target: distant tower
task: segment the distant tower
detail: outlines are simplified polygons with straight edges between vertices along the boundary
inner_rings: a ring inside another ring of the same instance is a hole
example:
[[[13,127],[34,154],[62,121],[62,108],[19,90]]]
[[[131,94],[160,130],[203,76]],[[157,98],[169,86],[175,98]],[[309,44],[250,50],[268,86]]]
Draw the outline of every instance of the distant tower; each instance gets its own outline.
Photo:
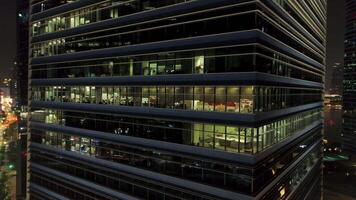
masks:
[[[336,94],[341,95],[342,91],[341,84],[342,86],[342,71],[343,73],[342,67],[340,63],[335,63],[332,67],[332,71],[331,84],[330,91],[327,91],[331,94]]]
[[[346,0],[345,7],[346,5],[346,17],[345,52],[344,72],[343,91],[343,106],[344,110],[343,119],[343,148],[352,155],[356,153],[356,0]]]

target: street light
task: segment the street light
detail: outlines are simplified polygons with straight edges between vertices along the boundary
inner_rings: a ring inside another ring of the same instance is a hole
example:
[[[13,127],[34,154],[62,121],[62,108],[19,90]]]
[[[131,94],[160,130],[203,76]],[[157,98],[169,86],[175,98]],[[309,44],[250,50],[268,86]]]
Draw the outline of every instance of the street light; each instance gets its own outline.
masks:
[[[8,164],[8,169],[10,170],[14,169],[14,165],[12,164]]]

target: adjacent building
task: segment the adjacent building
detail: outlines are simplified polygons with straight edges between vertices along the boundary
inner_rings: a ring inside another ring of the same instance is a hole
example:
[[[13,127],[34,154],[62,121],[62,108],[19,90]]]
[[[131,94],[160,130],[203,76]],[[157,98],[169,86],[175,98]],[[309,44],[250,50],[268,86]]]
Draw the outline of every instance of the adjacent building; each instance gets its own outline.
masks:
[[[17,165],[16,188],[17,198],[15,199],[21,200],[26,198],[26,182],[26,171],[27,165],[26,161],[27,149],[27,117],[28,95],[28,81],[29,79],[28,74],[29,68],[28,66],[29,54],[29,4],[30,6],[29,0],[16,0],[17,13],[16,23],[17,31],[17,54],[15,63],[16,81],[13,83],[16,84],[16,96],[14,99],[14,107],[17,108],[18,124],[18,134],[19,132],[18,149],[19,155],[16,157],[18,158]]]
[[[28,101],[28,76],[29,42],[29,0],[17,0],[16,5],[17,3],[17,56],[15,64],[16,64],[17,80],[17,106],[22,110],[26,110],[25,107],[27,107]]]
[[[314,199],[321,197],[322,97],[324,85],[326,0],[285,1],[280,0],[87,0],[65,1],[33,0],[30,7],[30,104],[28,171],[28,193],[30,199],[110,199],[189,200]]]
[[[344,76],[343,87],[343,107],[344,111],[343,116],[343,129],[342,133],[343,139],[343,148],[351,155],[355,155],[356,151],[356,53],[356,33],[355,29],[356,25],[356,10],[355,12],[356,4],[355,0],[345,0],[346,14],[345,42]]]

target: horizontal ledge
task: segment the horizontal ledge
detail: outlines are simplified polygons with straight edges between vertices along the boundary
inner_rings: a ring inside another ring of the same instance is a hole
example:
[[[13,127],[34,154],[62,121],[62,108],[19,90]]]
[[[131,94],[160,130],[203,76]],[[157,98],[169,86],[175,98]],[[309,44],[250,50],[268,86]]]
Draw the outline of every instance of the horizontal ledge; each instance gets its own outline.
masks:
[[[125,26],[130,25],[136,23],[144,22],[157,19],[195,12],[205,9],[209,9],[227,5],[228,4],[235,4],[250,1],[252,0],[205,0],[203,1],[191,1],[167,6],[151,10],[144,11],[140,11],[129,15],[122,16],[118,18],[114,19],[110,19],[99,21],[84,25],[55,32],[51,33],[47,33],[40,35],[32,37],[32,42],[39,42],[53,39],[61,37],[68,37],[73,35],[84,34],[91,32],[99,31],[116,27]],[[56,8],[37,14],[33,14],[32,21],[38,20],[42,18],[48,17],[79,8],[81,7],[103,1],[101,0],[83,0]]]
[[[55,155],[68,157],[76,160],[80,162],[90,163],[94,165],[130,175],[142,178],[147,180],[154,181],[165,184],[180,188],[185,188],[186,190],[214,196],[222,199],[231,200],[235,200],[237,196],[239,200],[249,200],[253,199],[249,196],[242,194],[206,185],[188,180],[183,179],[165,175],[154,172],[133,167],[118,163],[115,163],[108,161],[95,158],[92,158],[75,153],[61,150],[39,144],[31,143],[30,148],[33,149],[37,149],[48,152],[53,152]],[[38,168],[45,169],[45,168],[37,164],[34,165]],[[42,170],[46,172],[50,170]],[[56,173],[61,173],[59,172],[53,172]],[[32,166],[35,164],[31,164]]]
[[[64,126],[48,124],[37,122],[30,122],[30,128],[38,130],[44,130],[62,133],[77,135],[100,139],[112,143],[122,144],[130,146],[135,147],[147,148],[164,152],[172,153],[178,155],[183,155],[193,157],[203,158],[208,160],[212,160],[226,162],[226,161],[243,164],[242,163],[248,164],[254,163],[254,158],[252,155],[244,154],[231,153],[212,149],[193,146],[173,143],[162,141],[129,136],[119,135],[98,131],[76,128]]]
[[[72,184],[73,185],[78,186],[84,190],[86,190],[103,196],[110,197],[115,199],[130,200],[139,200],[139,199],[111,189],[102,186],[74,176],[61,172],[51,169],[35,163],[31,161],[30,166],[31,170],[37,171],[37,173],[43,174],[43,172],[46,176],[50,176],[56,179],[60,179],[68,184]]]
[[[294,143],[299,141],[299,138],[303,139],[307,133],[311,133],[321,125],[321,121],[317,121],[312,124],[297,132],[291,136],[255,155],[242,154],[238,153],[233,153],[217,150],[206,148],[187,145],[173,143],[155,140],[136,137],[120,135],[117,135],[105,132],[83,129],[64,126],[48,124],[37,122],[30,122],[30,127],[37,130],[43,130],[64,133],[87,137],[100,139],[109,143],[113,143],[122,144],[134,147],[148,148],[154,150],[158,150],[172,154],[190,156],[196,158],[203,158],[208,160],[226,162],[230,162],[252,166],[266,158],[284,147],[288,144]]]
[[[78,60],[95,59],[107,58],[112,57],[132,55],[139,54],[146,54],[164,51],[184,50],[187,49],[205,47],[221,45],[231,45],[231,42],[240,43],[254,42],[257,38],[258,31],[254,30],[249,30],[247,31],[241,31],[229,33],[225,33],[213,35],[209,35],[178,39],[153,42],[140,44],[136,44],[127,46],[115,47],[85,51],[56,55],[52,56],[38,57],[32,58],[30,63],[33,65],[53,63],[54,62],[65,62]]]
[[[284,148],[292,146],[297,144],[302,141],[306,138],[314,133],[319,130],[320,132],[322,125],[322,120],[318,120],[320,121],[316,121],[310,125],[309,125],[302,130],[298,131],[294,134],[265,150],[254,156],[257,164],[257,162],[262,162],[272,155],[276,152],[278,151],[282,152]]]
[[[303,32],[305,36],[312,40],[314,44],[318,46],[320,48],[325,49],[325,45],[324,47],[317,39],[304,29],[304,27],[298,23],[295,23],[296,20],[294,19],[283,9],[274,2],[269,0],[263,0],[262,3],[264,4],[273,11],[275,12],[281,17],[288,23],[289,22],[291,26],[293,26],[299,31]]]
[[[287,169],[286,169],[275,179],[258,194],[255,199],[260,199],[266,194],[274,187],[286,176],[292,172],[298,166],[302,160],[306,158],[307,155],[319,145],[321,144],[321,140],[319,140],[319,141],[315,143],[295,161],[290,165],[289,165]],[[317,164],[316,162],[313,166],[313,169]],[[305,178],[307,176],[306,174]],[[308,174],[309,176],[309,173]]]
[[[30,187],[30,191],[35,191],[35,192],[37,191],[42,195],[48,198],[48,199],[57,200],[70,200],[70,199],[59,194],[47,189],[48,188],[45,188],[32,182],[30,182],[29,189]]]
[[[195,48],[203,48],[221,46],[235,44],[233,45],[239,44],[260,43],[272,47],[288,55],[301,60],[319,69],[324,69],[323,65],[300,52],[290,47],[278,40],[272,37],[258,29],[232,32],[201,36],[171,40],[132,45],[129,46],[117,47],[85,51],[51,56],[32,58],[30,63],[33,65],[46,64],[58,62],[67,62],[79,60],[86,60],[106,58],[139,54],[146,54],[164,51],[168,51],[181,50]]]
[[[254,197],[230,191],[228,191],[199,183],[194,182],[180,178],[172,177],[154,172],[129,166],[122,164],[100,159],[95,158],[91,158],[74,152],[65,151],[48,146],[36,143],[31,143],[30,148],[48,153],[53,155],[62,156],[74,161],[101,168],[105,170],[113,171],[117,171],[119,173],[123,173],[129,176],[138,177],[143,179],[156,181],[160,183],[171,185],[176,187],[183,188],[195,192],[202,192],[202,193],[220,197],[220,198],[229,199],[239,197],[238,199],[252,199]],[[300,160],[304,158],[306,154],[316,147],[316,145],[320,143],[320,141],[315,143],[310,147],[308,151],[301,156],[286,170],[282,173],[288,173]],[[273,181],[276,182],[282,178],[284,174],[281,174]],[[268,191],[266,189],[260,193],[260,195]]]
[[[41,19],[50,17],[56,15],[61,14],[66,12],[84,7],[97,3],[102,2],[102,0],[80,0],[82,1],[77,1],[70,3],[64,4],[50,9],[37,13],[31,14],[31,21],[36,21]]]
[[[66,86],[70,85],[75,86],[101,86],[108,85],[106,86],[119,85],[138,85],[136,86],[145,85],[267,85],[274,86],[316,88],[321,89],[323,88],[323,84],[315,82],[299,79],[258,72],[233,72],[229,73],[219,73],[197,74],[176,74],[168,75],[146,76],[121,76],[99,77],[64,78],[34,79],[31,80],[31,86]]]
[[[321,107],[323,106],[322,102],[313,103],[289,108],[272,111],[253,114],[229,113],[218,112],[196,111],[192,110],[170,109],[161,108],[141,107],[126,106],[102,104],[71,103],[67,102],[39,101],[31,101],[30,106],[33,108],[45,108],[58,109],[90,113],[105,114],[110,114],[124,116],[129,116],[145,118],[167,119],[177,121],[177,120],[182,121],[210,123],[230,125],[236,125],[250,127],[256,127],[289,115],[312,109]]]

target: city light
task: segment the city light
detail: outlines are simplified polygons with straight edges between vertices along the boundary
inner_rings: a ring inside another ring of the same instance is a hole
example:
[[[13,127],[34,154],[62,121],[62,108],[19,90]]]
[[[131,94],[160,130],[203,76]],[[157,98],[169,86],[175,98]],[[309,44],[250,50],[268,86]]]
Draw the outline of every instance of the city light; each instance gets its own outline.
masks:
[[[13,168],[14,170],[14,165],[13,164],[9,164],[8,167],[8,169],[12,170]]]

